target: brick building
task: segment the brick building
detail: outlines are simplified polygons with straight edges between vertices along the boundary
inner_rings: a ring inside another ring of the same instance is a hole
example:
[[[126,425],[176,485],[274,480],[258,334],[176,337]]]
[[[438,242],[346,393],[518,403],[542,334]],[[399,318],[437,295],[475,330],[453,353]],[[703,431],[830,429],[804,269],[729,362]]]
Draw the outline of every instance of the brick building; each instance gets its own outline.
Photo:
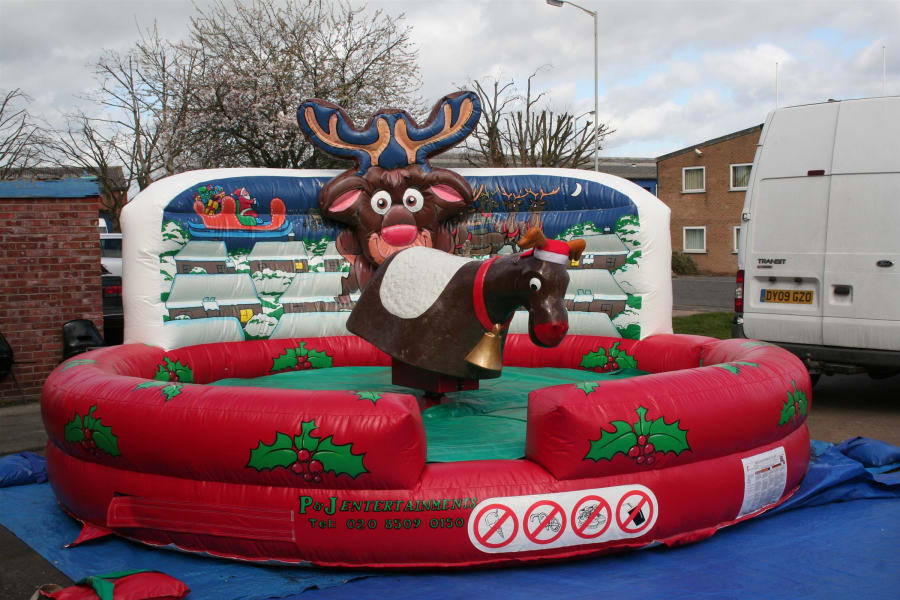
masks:
[[[673,250],[690,256],[703,274],[733,274],[737,268],[737,250],[741,221],[740,217],[751,168],[763,125],[759,125],[693,145],[657,158],[658,187],[657,195],[671,210],[670,230]]]
[[[96,179],[77,177],[50,181],[21,180],[0,182],[0,330],[12,348],[14,357],[13,372],[27,400],[37,400],[46,377],[62,358],[62,324],[73,319],[89,319],[102,328],[102,300],[98,217],[101,189]],[[0,405],[22,400],[11,376],[0,382]]]

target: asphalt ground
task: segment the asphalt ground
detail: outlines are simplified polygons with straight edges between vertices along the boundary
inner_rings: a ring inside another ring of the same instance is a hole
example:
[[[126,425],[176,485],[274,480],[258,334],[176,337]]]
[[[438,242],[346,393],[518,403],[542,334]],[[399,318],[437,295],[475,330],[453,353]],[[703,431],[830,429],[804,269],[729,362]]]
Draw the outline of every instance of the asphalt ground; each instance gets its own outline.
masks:
[[[812,438],[836,443],[856,436],[870,437],[900,446],[900,375],[875,381],[866,375],[822,376],[814,390],[808,423]],[[0,600],[27,600],[39,585],[50,583],[71,585],[71,580],[0,525]],[[674,315],[678,316],[700,312],[727,312],[732,310],[734,280],[730,277],[681,276],[673,279]],[[0,456],[28,450],[42,453],[47,438],[42,424],[39,404],[30,404],[0,407]]]

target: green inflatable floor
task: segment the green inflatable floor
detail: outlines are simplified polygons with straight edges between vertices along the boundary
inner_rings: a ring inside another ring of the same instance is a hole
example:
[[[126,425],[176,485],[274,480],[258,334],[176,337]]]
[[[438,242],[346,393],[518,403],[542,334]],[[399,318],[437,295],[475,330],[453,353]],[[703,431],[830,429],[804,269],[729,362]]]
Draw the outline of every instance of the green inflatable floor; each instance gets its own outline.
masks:
[[[527,400],[530,391],[555,385],[626,378],[646,374],[636,369],[623,369],[609,373],[599,373],[574,369],[506,367],[498,379],[480,380],[480,389],[449,394],[450,402],[428,408],[423,413],[428,445],[427,458],[428,462],[447,462],[490,459],[514,459],[524,457],[525,448]],[[421,397],[421,391],[391,384],[391,367],[340,367],[289,372],[251,379],[223,379],[210,385],[243,386],[294,389],[342,390],[408,393]]]

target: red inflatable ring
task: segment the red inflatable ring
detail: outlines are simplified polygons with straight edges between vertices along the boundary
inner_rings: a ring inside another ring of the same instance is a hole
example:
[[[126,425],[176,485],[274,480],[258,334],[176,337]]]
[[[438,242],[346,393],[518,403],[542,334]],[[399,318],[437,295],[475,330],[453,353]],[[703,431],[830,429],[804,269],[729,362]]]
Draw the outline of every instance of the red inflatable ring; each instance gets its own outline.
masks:
[[[805,421],[811,392],[808,374],[798,358],[776,347],[748,340],[715,340],[697,336],[657,335],[640,341],[569,335],[559,347],[536,354],[527,336],[510,335],[503,360],[507,366],[611,369],[628,364],[652,373],[638,378],[540,388],[529,395],[525,459],[427,463],[425,431],[415,396],[405,394],[222,387],[203,385],[224,378],[245,378],[303,368],[389,365],[388,357],[358,337],[270,340],[193,346],[170,351],[139,344],[98,349],[63,362],[46,380],[41,407],[49,438],[46,455],[53,489],[65,510],[85,524],[149,544],[245,560],[361,567],[430,567],[501,564],[578,556],[665,543],[688,543],[711,535],[719,528],[755,516],[788,498],[801,482],[809,459],[809,436]]]

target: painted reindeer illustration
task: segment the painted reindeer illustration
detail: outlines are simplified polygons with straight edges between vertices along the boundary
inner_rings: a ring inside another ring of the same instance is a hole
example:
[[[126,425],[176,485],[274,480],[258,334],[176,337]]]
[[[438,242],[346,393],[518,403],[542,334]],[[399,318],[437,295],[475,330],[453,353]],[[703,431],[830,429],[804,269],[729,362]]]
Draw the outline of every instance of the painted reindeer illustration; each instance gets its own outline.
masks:
[[[468,362],[466,358],[486,332],[499,330],[505,341],[506,327],[517,308],[525,307],[529,314],[528,330],[532,341],[539,346],[551,347],[560,343],[569,328],[563,299],[568,282],[567,267],[572,260],[578,260],[585,246],[584,240],[563,241],[546,239],[540,230],[533,229],[518,241],[521,248],[530,248],[525,253],[500,256],[481,262],[422,247],[405,250],[386,259],[362,294],[347,323],[348,329],[372,343],[399,361],[423,370],[464,379],[498,378],[500,371],[487,371]]]
[[[347,114],[338,106],[319,99],[305,100],[298,112],[298,121],[303,132],[314,145],[331,154],[356,160],[358,165],[325,184],[319,195],[319,203],[324,217],[339,221],[349,226],[336,240],[337,249],[352,263],[349,290],[364,289],[378,266],[398,251],[415,246],[431,247],[451,253],[455,245],[452,235],[443,225],[444,220],[468,208],[473,202],[472,190],[464,178],[449,170],[431,167],[428,158],[448,149],[466,137],[474,128],[482,112],[477,95],[471,92],[458,92],[445,97],[435,105],[425,124],[421,126],[405,111],[390,109],[377,112],[362,130],[356,128]]]

